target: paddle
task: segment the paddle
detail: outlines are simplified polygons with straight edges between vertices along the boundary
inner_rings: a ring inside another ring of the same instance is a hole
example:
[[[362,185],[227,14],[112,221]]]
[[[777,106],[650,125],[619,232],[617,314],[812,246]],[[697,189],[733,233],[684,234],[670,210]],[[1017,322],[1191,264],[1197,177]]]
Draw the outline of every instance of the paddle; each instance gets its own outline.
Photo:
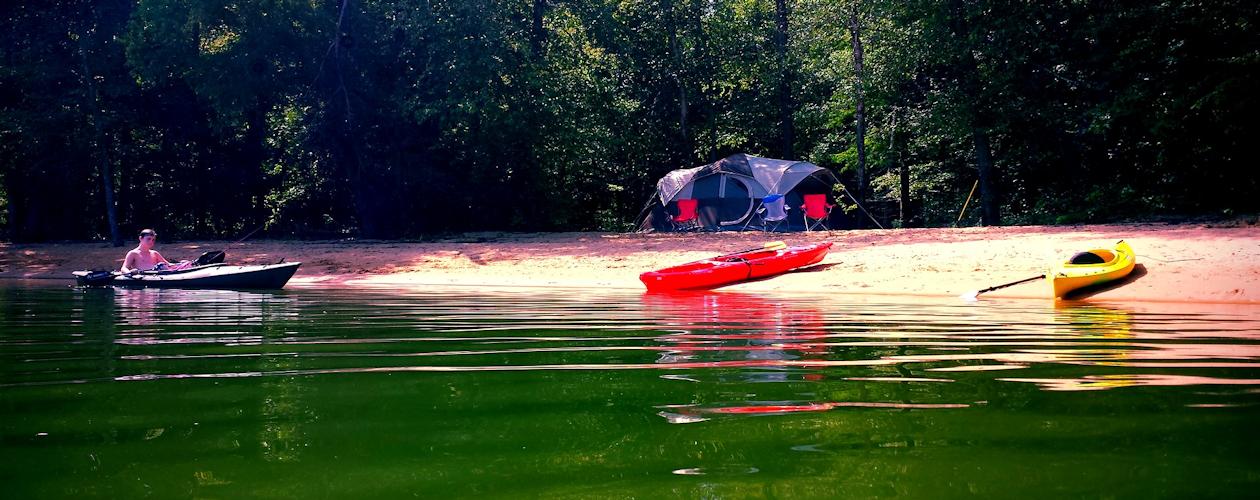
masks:
[[[711,258],[705,260],[717,259],[755,252],[769,250],[780,250],[788,247],[783,241],[774,241],[766,243],[761,246],[740,251],[726,254]]]
[[[191,266],[204,266],[212,264],[222,263],[225,261],[226,251],[231,249],[235,245],[241,243],[265,227],[266,222],[253,230],[240,239],[228,245],[222,250],[215,250],[204,253],[193,262]]]
[[[1044,278],[1046,274],[1041,274],[1036,276],[1004,284],[970,292],[960,295],[963,300],[971,301],[975,301],[979,294],[985,293],[1004,288]]]

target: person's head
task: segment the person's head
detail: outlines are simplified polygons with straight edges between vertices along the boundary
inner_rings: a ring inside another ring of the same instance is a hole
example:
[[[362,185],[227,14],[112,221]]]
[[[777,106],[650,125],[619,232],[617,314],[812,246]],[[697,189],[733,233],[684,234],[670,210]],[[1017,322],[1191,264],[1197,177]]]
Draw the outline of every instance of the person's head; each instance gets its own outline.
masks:
[[[157,235],[155,231],[151,229],[143,229],[139,234],[139,243],[141,247],[147,250],[152,248],[155,244]]]

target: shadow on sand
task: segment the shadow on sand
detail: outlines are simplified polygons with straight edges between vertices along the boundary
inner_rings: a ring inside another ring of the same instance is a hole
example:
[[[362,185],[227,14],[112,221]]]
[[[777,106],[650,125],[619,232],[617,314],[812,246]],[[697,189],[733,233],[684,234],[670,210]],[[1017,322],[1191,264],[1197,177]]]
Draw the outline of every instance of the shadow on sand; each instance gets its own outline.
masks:
[[[784,274],[793,273],[802,273],[819,272],[824,271],[833,267],[841,265],[841,263],[827,263],[825,264],[818,264],[806,267],[795,269],[790,271]]]
[[[840,263],[829,263],[825,264],[817,264],[805,267],[795,269],[779,274],[757,278],[754,278],[722,285],[711,289],[716,290],[730,286],[748,283],[760,282],[774,279],[787,274],[817,272],[824,271],[834,266],[840,265]]]

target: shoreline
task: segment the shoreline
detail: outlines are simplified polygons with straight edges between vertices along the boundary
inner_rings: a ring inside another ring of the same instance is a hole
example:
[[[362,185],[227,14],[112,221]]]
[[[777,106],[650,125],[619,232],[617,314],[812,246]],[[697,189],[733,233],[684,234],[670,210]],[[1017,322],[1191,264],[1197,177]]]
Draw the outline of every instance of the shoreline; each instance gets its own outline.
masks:
[[[831,231],[803,233],[472,233],[422,242],[344,240],[326,241],[250,240],[228,249],[229,264],[271,264],[283,258],[304,263],[288,286],[295,288],[347,287],[378,288],[470,287],[505,288],[642,289],[638,273],[748,248],[777,240],[793,245],[833,240],[833,248],[821,264],[769,279],[724,287],[719,291],[835,293],[853,295],[947,297],[1032,276],[1078,251],[1106,247],[1123,238],[1135,248],[1139,267],[1127,281],[1091,294],[1086,301],[1193,302],[1260,305],[1260,227],[1247,223],[1218,225],[1146,223],[1073,226],[1025,226]],[[69,280],[72,270],[117,267],[128,248],[99,243],[0,244],[0,279]],[[192,259],[202,252],[226,247],[227,241],[159,242],[158,250],[169,259]],[[991,298],[1048,299],[1048,284],[1035,282],[984,294]]]

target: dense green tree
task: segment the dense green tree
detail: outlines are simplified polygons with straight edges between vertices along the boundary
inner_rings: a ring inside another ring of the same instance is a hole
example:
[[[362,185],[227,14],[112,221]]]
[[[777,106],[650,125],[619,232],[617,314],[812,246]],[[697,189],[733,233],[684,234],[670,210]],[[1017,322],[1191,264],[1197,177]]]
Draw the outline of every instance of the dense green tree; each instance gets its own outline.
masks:
[[[266,225],[269,236],[394,238],[464,230],[626,229],[662,173],[740,152],[803,158],[834,169],[879,222],[903,225],[952,225],[974,182],[980,194],[963,218],[966,224],[1079,222],[1165,214],[1222,214],[1257,210],[1253,116],[1260,110],[1252,88],[1260,78],[1259,6],[1242,0],[1125,2],[953,0],[342,0],[54,0],[0,4],[0,16],[10,28],[0,38],[0,229],[12,240],[126,239],[142,225],[174,237],[230,237]]]

